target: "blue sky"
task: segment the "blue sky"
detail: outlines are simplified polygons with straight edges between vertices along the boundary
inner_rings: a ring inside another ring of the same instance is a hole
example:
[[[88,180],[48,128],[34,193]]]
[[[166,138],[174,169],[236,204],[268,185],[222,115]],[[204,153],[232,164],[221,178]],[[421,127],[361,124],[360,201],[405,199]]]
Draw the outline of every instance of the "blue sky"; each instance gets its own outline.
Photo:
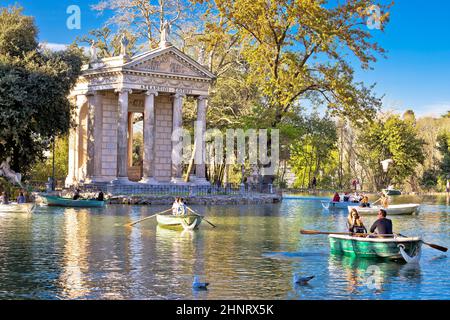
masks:
[[[363,81],[368,84],[377,83],[376,91],[380,95],[385,95],[385,109],[391,109],[400,112],[410,108],[414,110],[418,116],[431,115],[438,115],[450,110],[450,0],[397,0],[391,11],[391,20],[385,31],[372,30],[376,39],[388,52],[388,59],[380,59],[374,66],[374,71],[356,71],[357,80]],[[1,3],[12,4],[17,3],[23,6],[27,15],[31,15],[35,17],[40,33],[40,41],[55,44],[67,44],[72,42],[77,36],[86,34],[90,30],[101,26],[106,18],[97,14],[90,9],[90,5],[97,3],[95,0],[1,0]],[[81,7],[81,30],[68,30],[66,26],[67,15],[66,11],[67,7],[75,4]]]

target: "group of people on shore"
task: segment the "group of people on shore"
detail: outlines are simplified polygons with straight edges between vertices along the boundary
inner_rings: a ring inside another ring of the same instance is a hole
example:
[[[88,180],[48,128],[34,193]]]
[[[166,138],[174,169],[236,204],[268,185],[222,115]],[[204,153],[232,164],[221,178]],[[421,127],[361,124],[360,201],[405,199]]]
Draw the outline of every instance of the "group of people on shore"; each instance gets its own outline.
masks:
[[[6,192],[2,192],[0,196],[0,204],[6,205],[10,204],[10,200],[8,195]],[[24,194],[24,191],[21,190],[17,198],[16,199],[16,203],[18,204],[22,204],[26,203],[26,198]]]

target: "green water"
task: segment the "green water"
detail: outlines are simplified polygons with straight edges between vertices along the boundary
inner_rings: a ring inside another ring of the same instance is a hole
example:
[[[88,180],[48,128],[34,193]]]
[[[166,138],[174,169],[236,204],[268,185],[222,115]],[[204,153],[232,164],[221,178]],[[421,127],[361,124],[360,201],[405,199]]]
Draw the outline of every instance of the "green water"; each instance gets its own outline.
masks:
[[[219,227],[214,229],[204,222],[196,232],[171,231],[157,227],[154,218],[128,229],[123,225],[167,208],[110,205],[103,209],[71,209],[40,207],[32,215],[17,213],[0,213],[0,299],[450,299],[450,272],[448,255],[424,246],[420,265],[407,265],[390,262],[359,260],[330,255],[327,236],[300,236],[299,229],[338,230],[345,231],[346,211],[323,211],[320,200],[309,199],[285,200],[278,205],[193,207]],[[427,241],[450,247],[450,207],[446,198],[429,197],[420,199],[415,197],[399,197],[396,202],[423,202],[420,214],[412,216],[393,217],[394,231],[409,235],[423,235]],[[194,274],[211,283],[208,291],[201,292],[193,291],[191,287]],[[293,283],[293,274],[315,275],[309,286],[298,286]],[[365,217],[366,224],[370,224],[374,217]]]

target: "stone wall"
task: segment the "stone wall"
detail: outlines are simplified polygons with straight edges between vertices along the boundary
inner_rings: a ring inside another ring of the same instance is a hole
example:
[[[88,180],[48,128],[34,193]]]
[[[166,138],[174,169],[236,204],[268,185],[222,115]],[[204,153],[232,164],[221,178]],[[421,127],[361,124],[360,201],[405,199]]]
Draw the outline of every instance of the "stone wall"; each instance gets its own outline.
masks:
[[[171,141],[172,129],[172,109],[173,105],[172,98],[166,95],[161,95],[155,98],[155,175],[155,179],[160,182],[170,182],[172,174],[171,173],[171,151],[172,145]]]
[[[226,195],[204,196],[191,196],[183,197],[184,201],[187,205],[234,205],[257,204],[267,204],[278,203],[282,201],[282,196],[277,194],[255,194],[251,195]],[[145,205],[171,205],[174,200],[174,196],[128,196],[123,195],[119,196],[112,196],[108,199],[108,203],[113,204]]]

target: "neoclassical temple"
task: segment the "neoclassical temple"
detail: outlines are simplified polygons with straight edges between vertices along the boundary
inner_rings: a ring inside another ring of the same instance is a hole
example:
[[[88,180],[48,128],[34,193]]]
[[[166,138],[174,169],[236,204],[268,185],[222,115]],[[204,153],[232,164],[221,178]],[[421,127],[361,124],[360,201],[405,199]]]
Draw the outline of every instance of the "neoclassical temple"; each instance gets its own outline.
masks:
[[[208,93],[215,76],[204,67],[162,38],[159,48],[131,57],[126,56],[126,45],[122,44],[122,52],[120,56],[97,60],[95,47],[91,48],[91,62],[83,68],[82,74],[70,96],[76,103],[76,113],[73,118],[77,125],[70,133],[69,144],[69,172],[66,181],[67,187],[79,184],[101,184],[108,183],[121,185],[139,182],[146,185],[159,184],[182,184],[182,165],[172,163],[172,131],[182,127],[182,108],[184,99],[188,96],[193,96],[196,100],[197,121],[202,122],[202,129],[206,130],[206,117]],[[137,178],[130,158],[132,145],[133,113],[143,114],[143,162]],[[205,178],[205,163],[195,164],[195,176],[191,183],[200,185],[208,183]]]

